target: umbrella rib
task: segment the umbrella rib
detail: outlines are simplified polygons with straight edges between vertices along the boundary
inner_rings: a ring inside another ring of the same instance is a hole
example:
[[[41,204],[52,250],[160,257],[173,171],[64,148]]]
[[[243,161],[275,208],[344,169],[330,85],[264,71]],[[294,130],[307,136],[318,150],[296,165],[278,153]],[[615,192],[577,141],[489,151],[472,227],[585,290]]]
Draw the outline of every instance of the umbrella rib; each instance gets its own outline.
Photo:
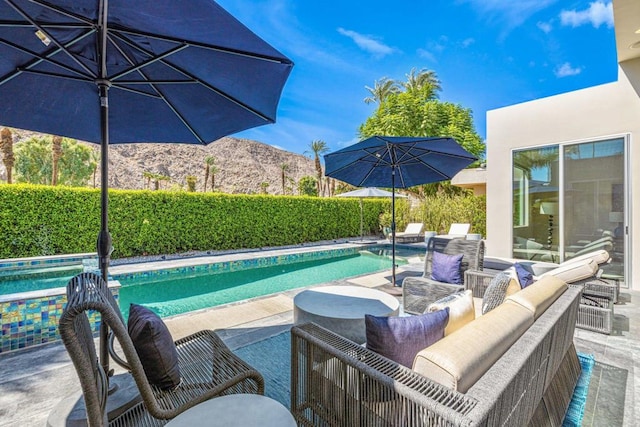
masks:
[[[121,54],[125,56],[132,66],[132,67],[119,73],[109,77],[109,80],[113,82],[123,76],[133,72],[138,71],[143,68],[153,63],[160,61],[164,58],[174,54],[187,48],[189,46],[184,44],[155,57],[151,57],[146,61],[139,64],[134,64],[122,50],[118,47],[117,47]],[[118,44],[112,41],[113,46]]]
[[[50,3],[45,1],[39,0],[30,0],[30,2],[38,5],[42,7],[53,11],[60,14],[71,18],[83,23],[88,26],[93,28],[95,27],[94,23],[90,19],[78,14],[75,14]],[[14,3],[10,0],[6,0],[4,1]]]
[[[218,89],[206,82],[200,79],[183,69],[163,59],[156,61],[161,63],[192,80],[205,87],[229,101],[237,105],[243,109],[259,117],[269,123],[275,123],[274,119],[265,115],[259,111],[242,102],[230,95]],[[111,35],[126,43],[133,48],[151,57],[152,53],[129,41],[129,39],[123,35],[115,32],[111,29]],[[162,96],[158,88],[153,88]],[[152,84],[153,80],[148,82]]]
[[[111,43],[134,68],[120,74],[121,75],[129,74],[131,72],[136,72],[146,80],[141,82],[150,85],[156,95],[136,90],[122,86],[123,82],[118,82],[114,87],[125,90],[162,99],[184,125],[200,143],[205,144],[207,143],[197,132],[194,127],[189,124],[186,119],[164,95],[160,89],[156,86],[156,82],[150,81],[143,71],[143,67],[159,60],[162,58],[154,59],[149,53],[142,51],[144,53],[150,56],[151,60],[143,63],[136,66],[126,52],[110,37],[109,38]],[[188,46],[183,45],[177,47],[171,51],[167,52],[165,56],[168,56],[187,47]],[[129,44],[126,38],[122,42]],[[118,78],[118,74],[112,78],[114,78]]]
[[[198,42],[175,38],[170,36],[155,34],[118,26],[112,26],[109,30],[132,35],[169,42],[182,44],[186,43],[190,46],[236,55],[277,63],[286,64],[293,64],[288,58],[282,58],[250,52],[242,50],[212,45]]]
[[[23,66],[16,69],[4,76],[0,77],[0,85],[19,75],[21,73],[27,71],[35,72],[31,68],[44,61],[56,66],[84,77],[82,80],[92,81],[95,77],[90,70],[83,66],[83,67],[88,73],[86,74],[81,72],[81,70],[76,69],[52,59],[50,57],[55,55],[62,51],[66,51],[66,49],[60,47],[51,51],[44,56],[8,41],[0,38],[0,43],[30,55],[34,57],[34,59]],[[68,47],[95,32],[92,30],[72,40],[66,45]],[[43,72],[39,73],[55,77],[67,77],[73,80],[73,76],[66,76],[55,73]]]
[[[89,31],[71,40],[64,45],[60,43],[53,37],[47,33],[42,25],[38,23],[11,0],[4,0],[8,4],[25,19],[29,22],[36,28],[48,36],[49,38],[59,49],[53,51],[46,57],[54,55],[61,51],[66,54],[77,64],[89,74],[93,75],[92,71],[81,62],[74,55],[69,52],[67,48],[95,31],[93,28]],[[44,58],[41,58],[34,63],[29,65],[29,68],[39,63]],[[40,3],[34,0],[37,3],[45,7],[50,7],[47,3]],[[78,20],[78,18],[67,13],[66,15]],[[51,8],[52,9],[61,13],[63,13],[56,8]]]

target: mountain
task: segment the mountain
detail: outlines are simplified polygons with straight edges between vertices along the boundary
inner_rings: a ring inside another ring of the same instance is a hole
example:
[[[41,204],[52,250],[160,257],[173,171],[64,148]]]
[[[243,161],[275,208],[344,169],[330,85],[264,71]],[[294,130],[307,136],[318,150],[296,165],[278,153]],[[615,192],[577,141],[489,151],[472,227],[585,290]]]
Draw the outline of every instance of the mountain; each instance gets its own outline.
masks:
[[[202,191],[205,171],[205,158],[212,155],[215,159],[215,192],[253,194],[263,192],[263,183],[267,183],[266,192],[270,194],[282,194],[282,164],[287,164],[285,190],[287,194],[297,194],[297,183],[303,176],[316,176],[313,160],[302,155],[282,150],[257,141],[232,137],[224,137],[206,146],[186,144],[117,144],[109,146],[109,188],[128,189],[154,188],[154,180],[149,181],[142,175],[146,172],[169,177],[170,181],[159,181],[160,189],[186,188],[186,177],[191,174],[197,178],[196,191]],[[29,132],[14,130],[14,144],[38,134]],[[4,164],[0,161],[0,179],[7,180]],[[99,153],[99,145],[80,142],[97,151]],[[100,171],[96,175],[96,186],[100,186]],[[207,191],[211,191],[209,182]],[[93,185],[92,179],[88,185]]]

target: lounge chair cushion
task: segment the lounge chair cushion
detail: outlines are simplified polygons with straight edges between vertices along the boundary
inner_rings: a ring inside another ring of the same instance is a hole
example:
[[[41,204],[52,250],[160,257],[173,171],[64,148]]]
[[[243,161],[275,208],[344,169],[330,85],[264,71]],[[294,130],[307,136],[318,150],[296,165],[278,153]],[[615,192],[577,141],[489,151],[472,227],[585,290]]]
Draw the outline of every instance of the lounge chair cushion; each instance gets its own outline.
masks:
[[[610,258],[609,252],[603,249],[600,249],[571,258],[564,263],[570,263],[592,259],[599,265],[607,262]]]
[[[466,291],[456,292],[433,303],[428,306],[427,312],[433,312],[449,308],[449,319],[444,332],[445,336],[449,335],[475,319],[475,311],[473,294],[471,290],[464,290]]]
[[[449,309],[414,316],[403,317],[393,316],[389,317],[381,316],[365,315],[366,343],[367,348],[398,363],[408,367],[412,365],[414,358],[418,352],[443,338],[445,329],[449,316]]]
[[[549,276],[553,276],[561,279],[568,283],[571,283],[587,279],[590,277],[595,276],[598,270],[598,264],[592,259],[589,260],[573,262],[568,261],[556,268],[545,273],[538,277],[538,279]]]
[[[131,303],[128,321],[128,331],[144,369],[146,375],[150,383],[164,390],[172,389],[180,384],[181,378],[178,361],[178,353],[171,335],[168,329],[160,317],[145,307]]]
[[[482,309],[482,314],[485,314],[502,304],[507,296],[519,291],[521,289],[514,276],[510,271],[504,271],[499,273],[492,279],[483,296]]]
[[[463,254],[449,255],[435,251],[433,251],[431,279],[439,282],[455,284],[462,284],[462,276],[460,270]]]

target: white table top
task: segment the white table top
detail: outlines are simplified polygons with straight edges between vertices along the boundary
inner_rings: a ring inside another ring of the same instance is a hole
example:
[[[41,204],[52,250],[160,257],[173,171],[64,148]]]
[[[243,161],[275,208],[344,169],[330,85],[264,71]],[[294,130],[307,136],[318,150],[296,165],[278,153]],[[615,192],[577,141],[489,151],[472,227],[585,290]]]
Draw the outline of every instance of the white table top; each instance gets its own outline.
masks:
[[[252,427],[296,427],[295,420],[286,407],[275,400],[261,395],[253,394],[234,394],[214,398],[195,406],[179,415],[168,423],[165,427],[188,427],[223,426],[229,427],[233,426]]]
[[[385,292],[360,286],[326,286],[309,289],[301,292],[294,297],[294,305],[306,312],[321,316],[346,319],[363,319],[365,314],[384,316],[399,309],[399,301],[391,295]]]

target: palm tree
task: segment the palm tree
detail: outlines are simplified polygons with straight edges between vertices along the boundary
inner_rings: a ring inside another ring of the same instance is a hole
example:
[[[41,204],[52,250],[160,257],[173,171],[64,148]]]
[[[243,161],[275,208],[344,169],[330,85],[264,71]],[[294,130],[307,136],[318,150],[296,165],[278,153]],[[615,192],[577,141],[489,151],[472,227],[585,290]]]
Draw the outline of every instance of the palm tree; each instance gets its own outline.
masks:
[[[206,192],[206,190],[211,168],[214,164],[216,159],[212,156],[206,156],[205,159],[205,172],[204,183],[203,192]],[[212,186],[212,191],[213,189],[213,184]]]
[[[285,192],[286,172],[289,170],[289,165],[285,163],[281,163],[280,165],[281,173],[282,189],[282,193],[284,196]]]
[[[146,184],[145,186],[148,190],[150,187],[150,183],[152,178],[154,178],[154,173],[148,171],[144,171],[143,174],[143,178],[146,179]]]
[[[320,158],[320,156],[328,151],[329,149],[325,141],[319,140],[315,140],[310,143],[310,148],[314,155],[314,159],[316,172],[317,176],[317,185],[318,195],[321,196],[322,184],[322,177],[323,173]]]
[[[3,154],[3,162],[5,166],[7,175],[7,184],[12,184],[12,171],[15,160],[13,149],[13,140],[12,133],[10,129],[5,127],[0,132],[0,149]]]
[[[365,98],[364,101],[367,105],[368,104],[375,102],[379,104],[381,103],[391,94],[400,93],[400,87],[397,81],[387,78],[389,77],[384,77],[374,82],[374,86],[373,88],[366,86],[365,87],[371,94],[371,96]]]
[[[407,81],[401,84],[408,92],[420,91],[421,90],[426,90],[427,95],[427,99],[435,99],[438,97],[438,93],[441,89],[441,83],[438,78],[436,72],[432,70],[422,69],[417,73],[415,68],[412,68],[409,74],[406,73]]]
[[[214,164],[210,165],[211,187],[211,191],[214,191],[215,183],[215,175],[219,172],[219,168],[215,165]]]
[[[56,187],[58,180],[58,176],[59,172],[58,169],[59,161],[62,155],[62,137],[58,136],[53,136],[52,141],[52,174],[51,185]]]

